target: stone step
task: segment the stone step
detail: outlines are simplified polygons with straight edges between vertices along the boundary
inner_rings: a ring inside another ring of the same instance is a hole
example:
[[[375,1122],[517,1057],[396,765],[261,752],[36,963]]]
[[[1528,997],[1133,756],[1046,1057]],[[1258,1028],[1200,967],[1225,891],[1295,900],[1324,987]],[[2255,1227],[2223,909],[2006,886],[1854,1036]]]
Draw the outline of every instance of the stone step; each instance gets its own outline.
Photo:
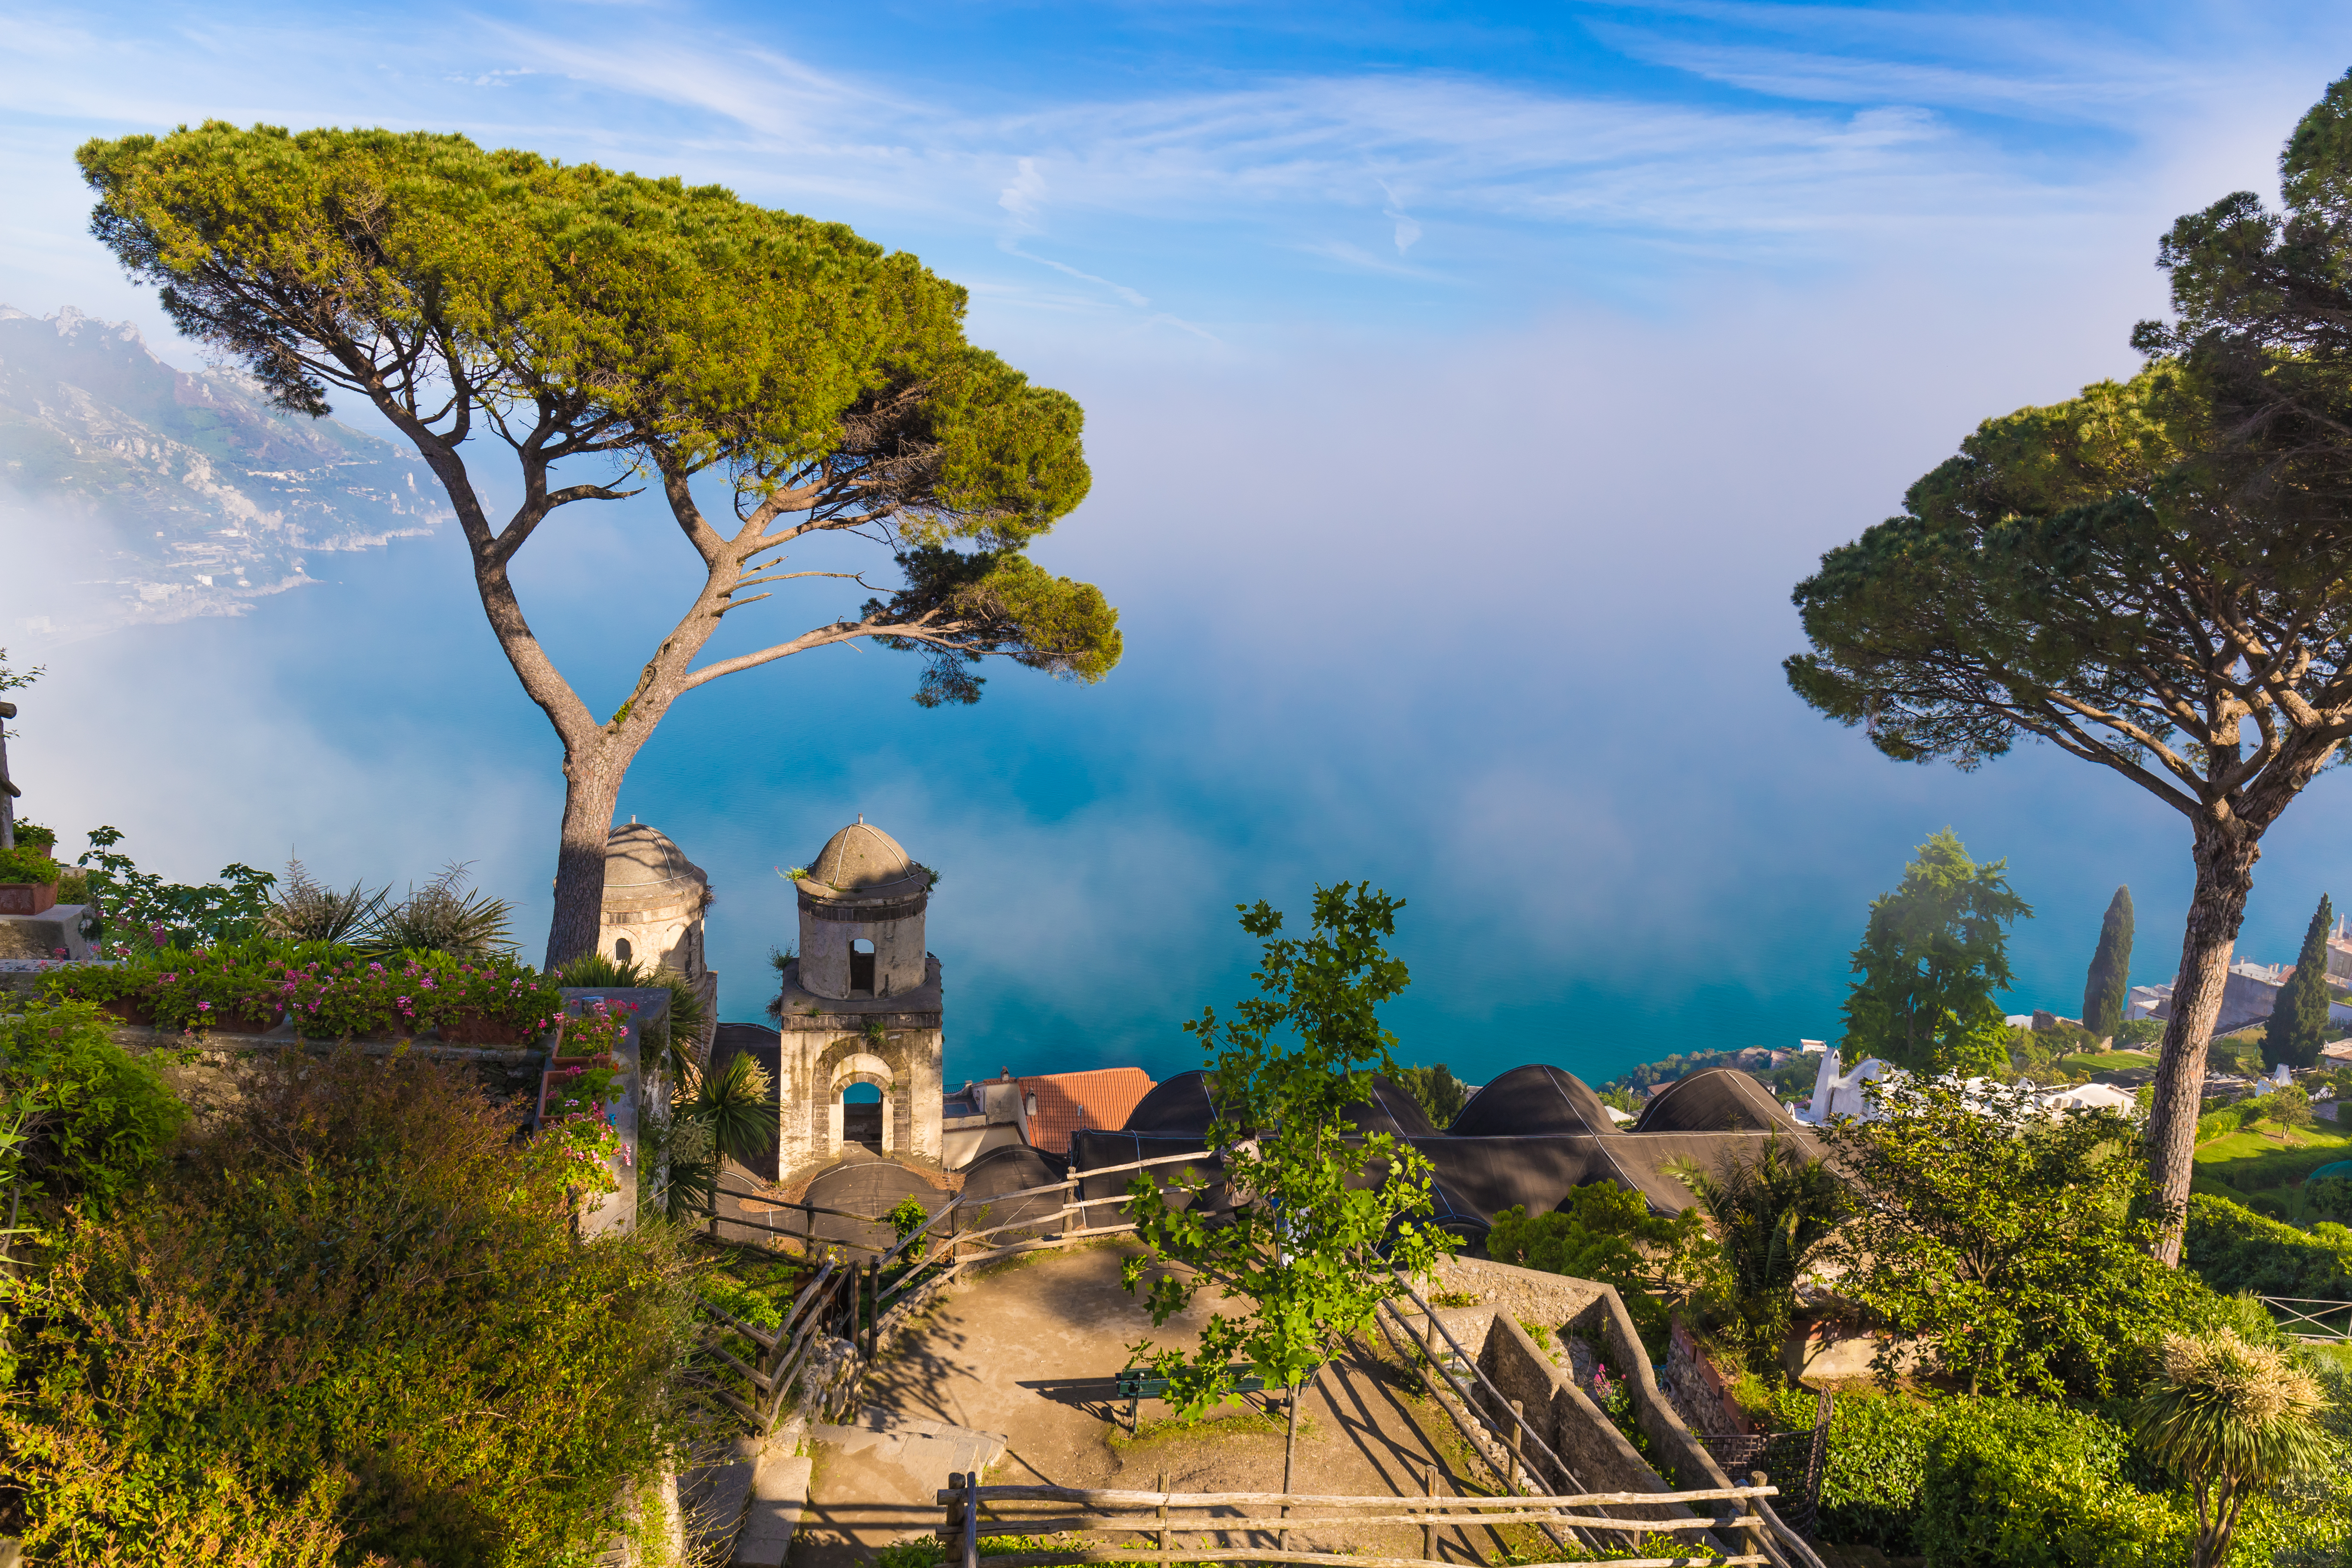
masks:
[[[856,1426],[812,1425],[808,1434],[813,1440],[834,1444],[846,1453],[870,1453],[877,1458],[943,1486],[948,1473],[984,1471],[1003,1458],[1008,1440],[1005,1435],[983,1432],[933,1420],[868,1409]]]
[[[730,1455],[718,1462],[689,1470],[679,1478],[680,1505],[691,1554],[696,1561],[715,1558],[734,1540],[753,1491],[760,1467],[761,1445],[758,1437],[739,1437]]]
[[[812,1458],[774,1455],[761,1461],[731,1559],[733,1568],[783,1568],[801,1518],[806,1510],[814,1462]]]

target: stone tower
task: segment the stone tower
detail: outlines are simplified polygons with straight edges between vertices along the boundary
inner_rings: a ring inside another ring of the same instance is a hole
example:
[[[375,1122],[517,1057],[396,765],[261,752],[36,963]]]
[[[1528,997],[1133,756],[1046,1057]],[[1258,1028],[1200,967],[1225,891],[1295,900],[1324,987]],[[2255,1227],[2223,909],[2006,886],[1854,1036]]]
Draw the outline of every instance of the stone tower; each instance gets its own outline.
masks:
[[[799,957],[783,967],[778,1021],[781,1033],[779,1177],[838,1159],[843,1150],[843,1092],[855,1084],[875,1084],[881,1092],[880,1152],[903,1162],[938,1166],[941,1147],[943,1029],[940,963],[925,949],[925,920],[932,877],[891,837],[862,818],[834,835],[797,883]]]
[[[707,969],[705,914],[712,897],[706,873],[686,858],[676,844],[657,829],[633,820],[612,830],[608,837],[599,949],[607,956],[674,971],[690,980],[703,1001],[706,1018],[716,1015],[716,975]]]

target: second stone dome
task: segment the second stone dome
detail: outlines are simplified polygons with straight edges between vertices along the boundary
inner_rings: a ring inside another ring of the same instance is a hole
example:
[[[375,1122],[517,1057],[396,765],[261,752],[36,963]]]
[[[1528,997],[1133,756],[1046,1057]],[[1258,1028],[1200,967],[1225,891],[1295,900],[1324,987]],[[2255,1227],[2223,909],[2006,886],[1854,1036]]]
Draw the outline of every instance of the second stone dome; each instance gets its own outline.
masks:
[[[806,870],[807,881],[834,893],[863,899],[909,893],[928,887],[929,876],[889,835],[861,818],[834,834]]]

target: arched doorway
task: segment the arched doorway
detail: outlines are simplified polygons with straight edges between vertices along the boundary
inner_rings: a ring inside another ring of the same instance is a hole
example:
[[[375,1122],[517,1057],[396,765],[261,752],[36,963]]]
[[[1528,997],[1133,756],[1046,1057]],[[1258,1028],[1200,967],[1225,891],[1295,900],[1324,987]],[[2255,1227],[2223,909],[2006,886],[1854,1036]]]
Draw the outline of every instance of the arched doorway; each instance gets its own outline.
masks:
[[[883,1121],[882,1094],[878,1086],[868,1083],[851,1084],[842,1094],[844,1144],[860,1143],[877,1155],[882,1152]]]
[[[832,1069],[829,1110],[830,1152],[837,1155],[848,1143],[861,1144],[877,1154],[889,1154],[895,1147],[895,1075],[885,1060],[862,1051],[841,1059]]]

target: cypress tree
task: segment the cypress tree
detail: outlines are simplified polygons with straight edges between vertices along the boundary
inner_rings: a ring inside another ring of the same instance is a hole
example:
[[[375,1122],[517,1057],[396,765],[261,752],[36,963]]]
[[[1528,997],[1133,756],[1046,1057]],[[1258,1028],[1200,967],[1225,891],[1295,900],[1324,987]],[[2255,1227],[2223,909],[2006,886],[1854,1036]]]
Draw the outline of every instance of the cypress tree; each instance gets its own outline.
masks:
[[[2320,1049],[2331,1038],[2328,987],[2326,984],[2326,941],[2334,921],[2330,899],[2323,895],[2306,932],[2294,971],[2276,998],[2262,1049],[2266,1067],[2275,1067],[2283,1061],[2292,1067],[2308,1068],[2317,1064]]]
[[[2120,1032],[2128,992],[2129,965],[2134,935],[2134,910],[2127,885],[2117,888],[2105,916],[2098,942],[2088,969],[2081,1017],[2084,1027],[2095,1038],[2108,1038]]]

